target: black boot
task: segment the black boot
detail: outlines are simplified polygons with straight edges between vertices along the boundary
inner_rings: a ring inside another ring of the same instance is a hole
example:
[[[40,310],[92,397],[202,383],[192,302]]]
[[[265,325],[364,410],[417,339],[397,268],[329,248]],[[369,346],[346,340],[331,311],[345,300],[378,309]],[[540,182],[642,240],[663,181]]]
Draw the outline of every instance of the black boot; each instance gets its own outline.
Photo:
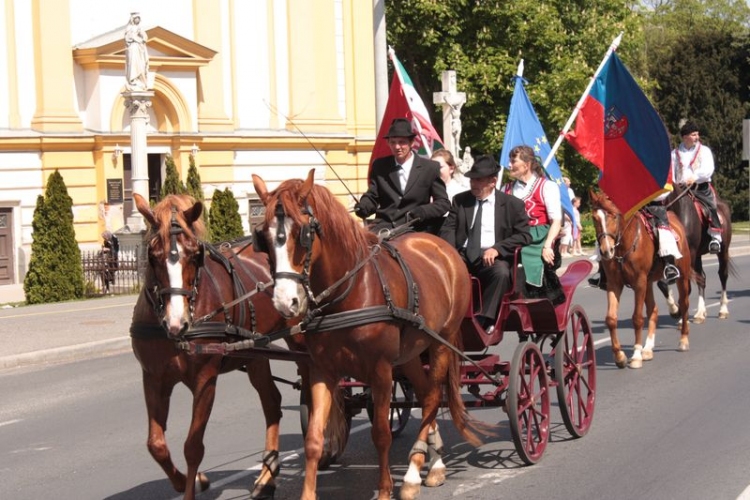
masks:
[[[603,290],[607,290],[606,275],[603,271],[600,263],[597,273],[591,276],[588,280],[589,285],[593,287],[599,288]]]
[[[673,284],[680,277],[680,273],[679,269],[675,265],[674,256],[670,255],[662,257],[665,262],[663,273],[663,277],[664,281],[668,284]]]

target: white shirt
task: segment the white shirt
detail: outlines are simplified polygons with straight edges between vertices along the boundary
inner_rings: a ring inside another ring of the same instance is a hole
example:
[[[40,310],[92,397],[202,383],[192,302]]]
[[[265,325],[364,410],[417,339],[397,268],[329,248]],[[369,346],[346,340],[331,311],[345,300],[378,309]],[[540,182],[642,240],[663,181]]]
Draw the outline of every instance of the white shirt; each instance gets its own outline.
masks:
[[[494,222],[495,210],[495,191],[494,189],[488,198],[484,199],[484,204],[482,210],[480,245],[482,250],[483,251],[491,247],[496,243],[495,238],[495,226]],[[472,218],[475,219],[480,201],[478,198],[475,202]],[[469,229],[470,234],[471,229],[476,222],[474,219]],[[464,248],[468,243],[468,238],[464,243]]]
[[[672,151],[672,161],[673,175],[675,183],[684,183],[691,179],[698,183],[710,182],[715,168],[713,155],[711,149],[699,142],[688,150],[682,142],[679,147]]]
[[[400,165],[402,170],[400,174],[400,179],[402,192],[405,192],[405,188],[413,165],[414,159],[414,154],[413,152],[409,157],[404,163]]]

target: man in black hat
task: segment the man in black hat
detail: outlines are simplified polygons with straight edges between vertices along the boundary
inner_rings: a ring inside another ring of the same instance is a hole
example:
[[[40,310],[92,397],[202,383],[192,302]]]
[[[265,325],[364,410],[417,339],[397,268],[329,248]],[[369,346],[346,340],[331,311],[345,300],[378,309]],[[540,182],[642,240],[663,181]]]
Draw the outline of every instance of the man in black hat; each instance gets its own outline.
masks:
[[[450,204],[445,185],[440,175],[440,166],[437,162],[421,157],[414,153],[416,135],[413,131],[409,121],[398,117],[392,123],[386,136],[392,155],[374,160],[370,174],[369,187],[355,206],[355,214],[359,217],[365,219],[374,213],[376,217],[370,225],[370,229],[375,232],[396,227],[412,220],[418,219],[413,226],[415,230],[437,233]]]
[[[693,122],[689,121],[683,125],[680,131],[682,142],[672,153],[672,159],[673,175],[675,183],[685,185],[689,188],[693,187],[695,195],[709,211],[709,227],[708,231],[711,238],[708,249],[710,253],[715,254],[720,252],[722,238],[720,234],[722,230],[716,207],[716,200],[711,183],[711,178],[715,168],[713,156],[711,150],[700,142],[700,134],[698,126]]]
[[[522,200],[496,190],[500,167],[490,155],[477,158],[469,172],[464,175],[470,179],[470,190],[455,195],[449,213],[439,235],[459,250],[471,274],[479,278],[482,288],[482,308],[477,318],[489,334],[494,327],[502,296],[509,291],[511,284],[511,269],[516,248],[530,243],[532,239],[529,227],[529,220]]]

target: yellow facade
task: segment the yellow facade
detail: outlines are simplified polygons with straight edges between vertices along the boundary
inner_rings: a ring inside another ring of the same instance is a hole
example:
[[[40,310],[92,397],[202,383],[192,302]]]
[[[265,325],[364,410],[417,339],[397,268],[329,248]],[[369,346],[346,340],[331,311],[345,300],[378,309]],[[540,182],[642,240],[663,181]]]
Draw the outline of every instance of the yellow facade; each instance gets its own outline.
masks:
[[[354,0],[218,1],[182,0],[180,17],[164,11],[159,2],[141,14],[148,37],[149,64],[154,90],[147,139],[149,161],[157,161],[155,172],[163,174],[165,157],[170,154],[185,181],[192,148],[197,147],[196,161],[207,200],[215,189],[232,188],[245,216],[252,196],[251,173],[258,173],[272,186],[289,177],[303,177],[314,167],[317,181],[323,182],[347,204],[351,201],[348,190],[358,194],[366,188],[367,167],[376,131],[372,3]],[[111,3],[87,0],[0,0],[0,20],[6,34],[0,58],[0,73],[8,76],[0,85],[0,184],[0,207],[11,211],[12,282],[21,283],[29,258],[34,204],[52,171],[59,170],[74,201],[75,232],[82,248],[98,247],[102,230],[118,231],[127,223],[130,152],[129,110],[125,106],[125,57],[124,26],[130,15],[128,7],[113,9]],[[119,182],[125,187],[125,204],[109,204],[108,187]]]

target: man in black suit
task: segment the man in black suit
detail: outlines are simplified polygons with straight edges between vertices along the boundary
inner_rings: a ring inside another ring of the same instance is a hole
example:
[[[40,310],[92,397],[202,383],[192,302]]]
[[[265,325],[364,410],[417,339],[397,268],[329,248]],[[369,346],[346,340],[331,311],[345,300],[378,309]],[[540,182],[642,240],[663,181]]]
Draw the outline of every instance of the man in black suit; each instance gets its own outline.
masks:
[[[392,155],[374,160],[370,174],[369,187],[355,206],[355,215],[364,219],[375,213],[376,217],[369,227],[374,232],[399,226],[413,219],[419,219],[414,226],[415,230],[437,233],[450,204],[445,185],[440,176],[440,166],[437,162],[421,157],[414,153],[416,135],[412,130],[410,122],[402,118],[397,118],[392,123],[386,136]]]
[[[470,181],[470,191],[465,191],[454,196],[449,214],[439,235],[459,250],[471,274],[479,278],[482,288],[482,308],[477,318],[489,333],[494,326],[501,299],[511,286],[511,267],[516,249],[531,242],[529,220],[522,200],[496,190],[500,167],[491,156],[480,156],[465,175]]]

